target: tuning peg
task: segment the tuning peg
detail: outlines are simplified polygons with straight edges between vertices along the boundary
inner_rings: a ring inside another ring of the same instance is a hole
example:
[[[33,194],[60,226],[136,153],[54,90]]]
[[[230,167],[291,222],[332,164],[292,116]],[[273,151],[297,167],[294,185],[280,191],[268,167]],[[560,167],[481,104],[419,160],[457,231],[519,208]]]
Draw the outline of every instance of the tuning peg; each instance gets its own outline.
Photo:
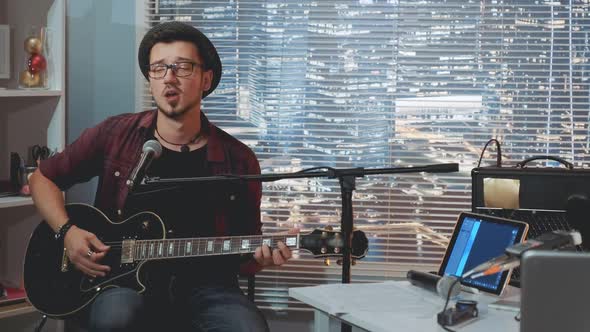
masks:
[[[324,264],[327,266],[330,266],[331,262],[329,258],[325,258],[324,260]]]
[[[342,259],[338,259],[337,262],[337,264],[341,266],[343,262]]]

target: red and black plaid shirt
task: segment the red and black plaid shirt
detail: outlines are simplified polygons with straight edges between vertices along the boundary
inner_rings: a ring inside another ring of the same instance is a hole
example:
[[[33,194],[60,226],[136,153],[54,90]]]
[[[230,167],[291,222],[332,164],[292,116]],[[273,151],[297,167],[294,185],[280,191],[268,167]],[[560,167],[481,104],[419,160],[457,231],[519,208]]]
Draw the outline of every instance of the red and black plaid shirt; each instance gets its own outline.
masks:
[[[43,175],[53,181],[60,189],[65,190],[77,183],[85,182],[96,176],[100,176],[94,205],[110,217],[116,219],[125,215],[124,209],[128,194],[126,181],[139,159],[144,142],[152,135],[157,115],[157,110],[138,113],[126,114],[111,117],[94,127],[85,130],[80,137],[62,152],[49,159],[42,161],[39,167]],[[260,167],[256,157],[252,150],[230,135],[209,122],[202,112],[202,128],[208,133],[207,158],[208,165],[213,175],[224,174],[244,175],[249,174],[260,174]],[[261,234],[260,208],[261,196],[261,183],[256,181],[248,181],[247,215],[243,215],[241,228],[249,234]],[[218,236],[227,235],[229,211],[221,210],[215,216],[215,228]]]

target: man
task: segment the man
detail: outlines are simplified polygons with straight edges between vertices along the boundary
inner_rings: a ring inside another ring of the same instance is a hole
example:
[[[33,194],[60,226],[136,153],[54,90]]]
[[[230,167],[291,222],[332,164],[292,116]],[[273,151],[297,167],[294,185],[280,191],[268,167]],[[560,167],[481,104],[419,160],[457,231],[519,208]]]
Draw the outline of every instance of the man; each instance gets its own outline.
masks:
[[[156,26],[146,33],[139,47],[138,58],[140,67],[149,85],[158,110],[115,116],[86,131],[62,153],[42,162],[30,179],[32,196],[41,214],[63,242],[70,261],[79,270],[92,277],[109,275],[109,267],[100,263],[111,248],[100,241],[96,235],[75,226],[65,210],[61,191],[95,176],[100,176],[95,205],[113,220],[121,220],[135,212],[145,210],[154,211],[162,217],[172,237],[214,236],[261,234],[260,210],[261,184],[253,181],[238,186],[213,183],[173,190],[130,193],[125,182],[138,160],[144,141],[157,139],[163,147],[163,154],[147,169],[150,176],[169,177],[193,177],[220,174],[260,174],[260,168],[254,153],[242,143],[210,123],[201,111],[201,100],[214,90],[221,78],[221,61],[211,41],[194,27],[178,22],[166,22]],[[180,330],[190,326],[190,331],[259,331],[268,329],[262,313],[239,291],[236,276],[239,271],[253,273],[266,266],[281,265],[291,257],[291,251],[280,242],[277,248],[271,249],[266,246],[256,248],[253,260],[245,261],[239,257],[211,257],[178,262],[151,262],[148,271],[148,290],[145,295],[123,287],[103,291],[85,311],[88,326],[91,331]]]

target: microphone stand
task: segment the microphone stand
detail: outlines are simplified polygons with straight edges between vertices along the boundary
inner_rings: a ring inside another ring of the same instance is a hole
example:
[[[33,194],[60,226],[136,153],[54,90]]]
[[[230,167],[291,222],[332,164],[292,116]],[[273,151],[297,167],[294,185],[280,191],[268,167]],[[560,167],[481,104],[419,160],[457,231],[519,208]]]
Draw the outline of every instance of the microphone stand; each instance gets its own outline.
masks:
[[[458,163],[446,163],[415,167],[381,168],[369,169],[365,169],[361,167],[355,168],[338,169],[327,167],[316,167],[328,169],[327,171],[303,171],[292,173],[247,175],[221,175],[205,177],[177,178],[167,178],[165,179],[144,177],[139,186],[166,185],[174,186],[190,183],[224,181],[254,181],[267,182],[276,181],[284,179],[325,177],[330,179],[338,178],[341,189],[342,212],[341,223],[341,233],[344,240],[342,250],[342,283],[350,283],[351,277],[350,269],[351,263],[351,252],[353,221],[353,207],[352,200],[353,192],[356,188],[356,178],[367,175],[413,173],[421,172],[434,173],[445,173],[458,171]],[[342,323],[342,331],[350,331],[350,326]]]

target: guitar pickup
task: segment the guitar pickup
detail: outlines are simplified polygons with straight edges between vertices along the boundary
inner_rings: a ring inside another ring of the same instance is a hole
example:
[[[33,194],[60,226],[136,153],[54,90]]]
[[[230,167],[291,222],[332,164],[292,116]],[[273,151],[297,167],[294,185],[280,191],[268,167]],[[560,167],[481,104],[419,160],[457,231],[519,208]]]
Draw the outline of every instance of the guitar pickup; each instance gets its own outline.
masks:
[[[133,263],[134,259],[133,250],[135,246],[135,240],[125,240],[123,241],[122,242],[121,263],[122,264],[126,264]]]
[[[66,272],[70,269],[68,269],[69,263],[69,259],[67,255],[67,251],[65,247],[64,248],[62,254],[62,259],[60,271],[62,272]]]

